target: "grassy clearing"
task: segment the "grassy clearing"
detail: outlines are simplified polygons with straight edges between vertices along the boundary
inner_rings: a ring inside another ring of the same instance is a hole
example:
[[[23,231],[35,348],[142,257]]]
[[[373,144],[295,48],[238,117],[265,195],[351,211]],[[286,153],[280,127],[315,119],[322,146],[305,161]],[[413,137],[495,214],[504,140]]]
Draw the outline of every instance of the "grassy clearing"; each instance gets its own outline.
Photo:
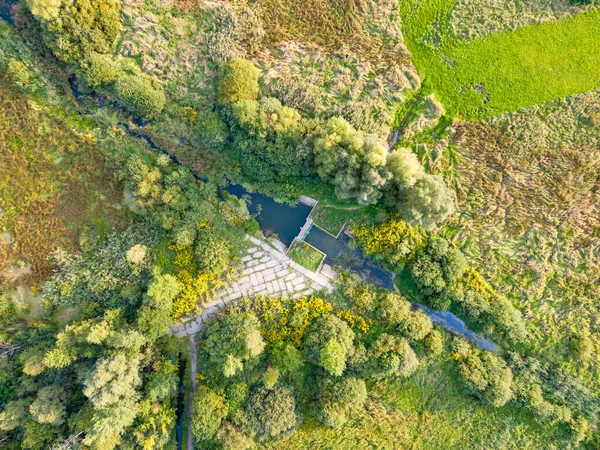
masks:
[[[325,255],[305,242],[296,242],[288,252],[287,256],[291,257],[295,262],[314,272],[318,270],[321,263],[325,257]]]
[[[311,216],[316,225],[317,225],[336,237],[347,222],[359,223],[370,223],[374,221],[378,213],[376,207],[358,206],[350,206],[346,207],[326,204],[320,201],[313,211]]]
[[[387,215],[381,209],[376,206],[367,206],[361,205],[356,202],[349,202],[340,200],[336,197],[333,187],[324,183],[319,181],[310,183],[300,181],[295,185],[295,189],[302,194],[320,200],[311,213],[311,217],[316,225],[335,236],[339,233],[342,227],[346,223],[363,224],[369,224],[379,220],[383,221]]]
[[[431,0],[421,1],[411,0],[401,3],[403,23],[407,44],[422,78],[431,84],[451,114],[470,119],[488,117],[573,94],[581,93],[600,86],[600,14],[598,10],[580,14],[556,21],[520,28],[514,31],[498,33],[468,41],[459,40],[451,31],[450,14],[457,0]]]

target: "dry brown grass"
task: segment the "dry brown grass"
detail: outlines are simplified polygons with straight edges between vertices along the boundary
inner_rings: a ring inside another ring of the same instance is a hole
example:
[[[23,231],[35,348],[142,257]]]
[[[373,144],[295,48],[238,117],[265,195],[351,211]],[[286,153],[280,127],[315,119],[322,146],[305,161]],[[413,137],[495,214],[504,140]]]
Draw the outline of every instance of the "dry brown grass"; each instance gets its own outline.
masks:
[[[13,242],[0,246],[0,267],[6,269],[9,265],[19,262],[31,264],[34,280],[47,275],[52,268],[47,258],[53,250],[60,246],[74,251],[81,227],[98,216],[117,224],[122,222],[124,213],[119,204],[122,197],[122,188],[105,169],[104,155],[94,143],[66,128],[38,106],[30,104],[17,88],[3,77],[0,82],[0,196],[5,213],[0,219],[2,231],[10,231]]]
[[[454,139],[457,153],[457,188],[460,204],[459,213],[448,226],[448,232],[483,273],[521,309],[531,332],[529,345],[544,359],[557,362],[583,379],[588,386],[598,389],[597,373],[600,369],[599,360],[594,360],[589,368],[573,362],[570,340],[575,331],[589,328],[593,336],[600,336],[599,306],[597,300],[600,294],[600,140],[597,129],[600,91],[591,92],[493,118],[488,123],[456,123]]]
[[[533,226],[557,228],[567,224],[581,237],[595,235],[600,228],[600,180],[597,176],[600,170],[600,159],[587,152],[582,152],[580,148],[566,145],[553,149],[539,147],[535,153],[529,148],[516,144],[512,138],[506,136],[484,123],[461,123],[456,126],[455,140],[461,156],[458,169],[461,175],[459,197],[465,199],[474,194],[478,204],[487,206],[478,209],[480,222],[487,227],[501,226],[511,234],[516,235]]]

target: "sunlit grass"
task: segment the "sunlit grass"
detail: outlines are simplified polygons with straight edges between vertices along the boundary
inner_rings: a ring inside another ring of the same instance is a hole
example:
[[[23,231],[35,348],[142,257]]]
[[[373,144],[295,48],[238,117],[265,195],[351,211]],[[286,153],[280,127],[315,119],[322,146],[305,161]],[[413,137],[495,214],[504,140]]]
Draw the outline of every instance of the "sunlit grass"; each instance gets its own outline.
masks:
[[[429,0],[416,2],[413,0],[402,2],[402,19],[407,44],[422,78],[430,83],[450,113],[465,118],[481,118],[517,110],[527,106],[590,90],[600,86],[600,12],[596,10],[559,20],[494,34],[468,41],[460,40],[453,36],[449,24],[449,14],[457,0]]]

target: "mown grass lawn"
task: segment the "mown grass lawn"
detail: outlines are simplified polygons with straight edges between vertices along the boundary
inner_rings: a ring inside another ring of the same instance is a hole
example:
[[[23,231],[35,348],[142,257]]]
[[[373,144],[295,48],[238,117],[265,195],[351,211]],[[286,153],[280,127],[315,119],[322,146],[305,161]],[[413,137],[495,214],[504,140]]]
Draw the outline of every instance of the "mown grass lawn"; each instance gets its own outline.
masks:
[[[600,9],[559,20],[494,34],[468,41],[461,40],[453,36],[449,23],[449,15],[457,0],[408,0],[401,2],[403,27],[408,46],[421,76],[437,93],[450,114],[469,119],[475,119],[488,117],[600,87]]]
[[[304,242],[297,242],[287,255],[292,258],[295,262],[312,271],[316,272],[325,256],[325,255],[308,244]]]

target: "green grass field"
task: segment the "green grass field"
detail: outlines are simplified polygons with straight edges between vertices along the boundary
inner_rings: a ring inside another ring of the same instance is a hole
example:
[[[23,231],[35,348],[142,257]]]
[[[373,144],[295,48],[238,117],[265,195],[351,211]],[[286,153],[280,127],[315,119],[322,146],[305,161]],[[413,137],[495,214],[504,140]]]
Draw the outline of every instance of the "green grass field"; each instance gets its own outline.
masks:
[[[325,255],[305,242],[297,242],[288,253],[288,256],[297,263],[314,272],[318,270],[322,260],[324,259]]]
[[[401,3],[403,27],[407,44],[422,78],[435,90],[450,114],[469,119],[483,118],[517,110],[525,107],[600,87],[600,9],[567,18],[465,41],[454,36],[450,28],[449,17],[456,0],[410,0]]]

